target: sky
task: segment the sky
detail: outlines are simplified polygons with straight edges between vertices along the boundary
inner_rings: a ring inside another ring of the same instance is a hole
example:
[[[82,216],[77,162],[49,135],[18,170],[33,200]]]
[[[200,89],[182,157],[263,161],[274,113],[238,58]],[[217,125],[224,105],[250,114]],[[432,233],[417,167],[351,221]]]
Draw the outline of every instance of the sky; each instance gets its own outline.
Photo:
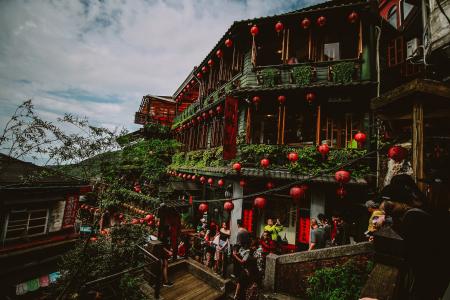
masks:
[[[0,130],[4,128],[6,121],[18,104],[28,99],[32,99],[38,113],[46,120],[53,120],[68,113],[88,118],[94,124],[110,128],[123,127],[133,131],[139,127],[133,123],[134,112],[138,109],[142,96],[147,94],[172,95],[195,65],[199,64],[235,20],[278,14],[321,2],[320,0],[248,0],[244,1],[206,0],[141,0],[99,1],[77,0],[0,0]]]

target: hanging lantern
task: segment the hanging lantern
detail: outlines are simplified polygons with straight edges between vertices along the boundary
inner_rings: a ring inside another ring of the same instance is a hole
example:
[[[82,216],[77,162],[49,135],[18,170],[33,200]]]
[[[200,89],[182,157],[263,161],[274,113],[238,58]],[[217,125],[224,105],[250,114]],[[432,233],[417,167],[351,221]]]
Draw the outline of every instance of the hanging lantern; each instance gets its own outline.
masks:
[[[326,155],[328,154],[330,150],[328,145],[325,143],[323,144],[318,147],[318,151],[322,154],[322,158],[325,159]]]
[[[196,76],[197,76],[197,78],[201,79],[203,76],[201,72],[198,72]]]
[[[281,106],[282,105],[285,103],[286,99],[287,98],[283,95],[279,95],[281,96],[278,96],[278,100]]]
[[[353,11],[348,15],[348,19],[349,23],[354,24],[359,18],[359,16],[357,12]]]
[[[310,27],[311,23],[310,19],[306,18],[304,18],[301,22],[301,24],[302,28],[306,30],[307,29]]]
[[[208,64],[210,68],[214,65],[214,61],[211,59],[209,59],[207,63]]]
[[[216,55],[220,60],[223,56],[223,53],[221,49],[219,49],[216,51]]]
[[[254,36],[258,35],[259,32],[259,28],[255,25],[253,25],[250,30],[251,35]]]
[[[340,170],[335,173],[335,180],[340,183],[343,184],[348,183],[350,181],[351,177],[350,173],[348,171],[344,170]]]
[[[145,216],[144,220],[147,222],[154,219],[154,216],[150,214],[149,214]]]
[[[263,197],[261,196],[254,199],[254,205],[256,208],[263,209],[265,207],[266,203],[266,199]]]
[[[191,178],[191,175],[189,173],[186,178],[188,180],[192,179]]]
[[[139,222],[139,220],[135,218],[133,218],[131,222],[133,224],[138,224]]]
[[[293,163],[295,163],[298,159],[298,154],[295,152],[290,152],[288,155],[288,160]]]
[[[199,124],[202,120],[202,117],[201,116],[197,116],[197,120]]]
[[[203,73],[207,73],[208,71],[208,67],[207,66],[203,66],[201,70],[202,70]]]
[[[225,46],[229,48],[233,46],[233,41],[230,39],[226,39],[225,42]]]
[[[190,83],[192,84],[190,85],[194,85],[195,84],[195,80],[193,78]]]
[[[298,186],[295,186],[290,189],[290,195],[294,201],[297,201],[304,196],[305,192],[306,191],[302,188]]]
[[[92,237],[91,236],[90,241],[94,242],[97,241],[97,237]]]
[[[219,105],[216,107],[216,111],[219,116],[221,114],[223,110],[221,105]]]
[[[357,141],[358,145],[363,145],[366,140],[366,134],[362,133],[363,132],[359,132],[354,135],[354,139]]]
[[[281,32],[284,28],[284,26],[282,22],[280,21],[278,21],[275,25],[275,29],[277,33]]]
[[[213,109],[210,109],[209,112],[209,116],[211,117],[215,116],[213,115],[215,114]]]
[[[210,186],[212,186],[214,182],[213,178],[209,178],[207,181]]]
[[[237,163],[234,163],[232,167],[236,172],[240,172],[241,170],[241,165],[238,161]]]
[[[242,179],[239,181],[239,185],[242,187],[245,187],[247,183],[246,182],[244,179]]]
[[[260,163],[261,167],[263,168],[267,168],[270,164],[270,163],[269,159],[265,158],[261,160]]]
[[[258,105],[260,103],[261,99],[259,96],[255,96],[252,98],[252,102],[256,105]]]
[[[339,198],[342,199],[347,195],[347,191],[345,190],[344,186],[341,186],[337,188],[336,193]]]
[[[404,160],[407,154],[407,150],[401,146],[399,146],[395,145],[397,146],[392,146],[388,151],[388,157],[398,163]]]
[[[186,86],[186,90],[187,88],[189,91],[190,87],[190,84],[187,84]]]
[[[206,203],[201,203],[198,208],[199,212],[204,213],[208,211],[208,204]]]
[[[121,212],[118,217],[121,221],[122,220],[124,219],[124,216]]]
[[[324,16],[320,16],[317,20],[317,25],[320,27],[322,27],[326,25],[326,18]]]
[[[275,185],[272,181],[268,181],[270,182],[267,182],[266,187],[269,191],[270,190],[274,188],[275,186]]]
[[[206,181],[206,178],[203,176],[201,178],[200,176],[200,181],[203,185]]]
[[[182,178],[185,179],[187,178],[187,174],[183,174]]]
[[[311,92],[308,92],[306,95],[306,100],[310,105],[313,101],[314,103],[314,101],[316,97],[315,93]]]
[[[224,204],[224,210],[228,212],[231,212],[234,208],[234,204],[230,201],[226,201]]]
[[[145,220],[141,218],[140,220],[139,218],[139,223],[142,224],[146,221]]]
[[[202,115],[203,120],[207,120],[208,116],[209,115],[205,112],[203,112]]]
[[[223,179],[219,179],[217,183],[219,187],[223,187],[224,185],[224,180]]]
[[[192,175],[191,180],[194,181],[196,180],[196,175]]]

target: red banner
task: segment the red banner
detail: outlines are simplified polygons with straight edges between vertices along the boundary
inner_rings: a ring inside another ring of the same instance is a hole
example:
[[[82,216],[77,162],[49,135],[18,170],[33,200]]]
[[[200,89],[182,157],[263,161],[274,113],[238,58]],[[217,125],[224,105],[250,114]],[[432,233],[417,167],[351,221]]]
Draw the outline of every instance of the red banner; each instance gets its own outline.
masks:
[[[252,232],[253,230],[253,210],[251,209],[244,209],[243,212],[243,221],[242,223],[244,228],[245,228],[249,231],[247,232]]]
[[[235,159],[237,152],[237,148],[236,143],[238,127],[238,98],[227,97],[225,101],[224,120],[224,130],[223,153],[223,159],[226,160]]]
[[[71,227],[74,225],[76,217],[78,206],[79,196],[77,195],[72,195],[67,197],[64,212],[63,222],[62,227],[64,228]]]
[[[299,210],[299,219],[298,238],[298,242],[305,244],[309,244],[310,236],[310,223],[309,210]]]

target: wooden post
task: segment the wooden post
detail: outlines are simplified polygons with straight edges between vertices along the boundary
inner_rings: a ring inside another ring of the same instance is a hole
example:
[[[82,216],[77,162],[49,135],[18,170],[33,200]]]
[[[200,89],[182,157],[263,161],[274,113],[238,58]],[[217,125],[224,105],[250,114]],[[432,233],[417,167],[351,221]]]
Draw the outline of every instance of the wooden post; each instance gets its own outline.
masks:
[[[309,31],[308,44],[308,59],[311,60],[312,60],[312,52],[311,54],[312,50],[312,32],[311,34],[312,29],[310,27]]]
[[[249,143],[250,143],[251,137],[251,111],[250,104],[247,109],[247,113],[246,128],[246,142]]]
[[[284,144],[285,130],[285,114],[286,108],[284,105],[283,107],[282,124],[281,140],[281,144],[285,145]]]
[[[362,21],[360,18],[359,26],[358,43],[358,58],[360,58],[363,51],[362,34]]]
[[[321,109],[320,105],[318,105],[317,110],[316,131],[316,145],[320,145],[320,135],[321,117]]]
[[[424,126],[423,121],[423,106],[421,102],[417,101],[413,105],[412,120],[413,118],[413,128],[412,132],[413,136],[412,141],[412,160],[413,172],[414,178],[420,189],[423,190],[423,184],[422,180],[424,176],[423,171],[423,130]]]
[[[281,104],[279,106],[278,115],[277,132],[277,144],[281,144],[280,132],[281,132]]]

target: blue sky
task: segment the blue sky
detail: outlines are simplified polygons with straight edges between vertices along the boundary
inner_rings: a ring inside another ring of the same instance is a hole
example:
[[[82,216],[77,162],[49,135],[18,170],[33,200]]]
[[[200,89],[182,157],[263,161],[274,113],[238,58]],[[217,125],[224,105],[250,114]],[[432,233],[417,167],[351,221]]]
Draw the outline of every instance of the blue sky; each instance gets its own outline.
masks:
[[[124,127],[130,130],[138,128],[133,122],[133,117],[143,95],[148,94],[171,95],[193,67],[200,63],[233,21],[281,13],[321,2],[316,0],[249,0],[245,1],[205,0],[127,0],[109,1],[68,0],[64,1],[26,0],[2,0],[0,6],[0,128],[4,127],[5,122],[17,105],[27,99],[32,98],[38,111],[45,119],[52,120],[66,112],[87,117],[96,124],[109,127]]]

